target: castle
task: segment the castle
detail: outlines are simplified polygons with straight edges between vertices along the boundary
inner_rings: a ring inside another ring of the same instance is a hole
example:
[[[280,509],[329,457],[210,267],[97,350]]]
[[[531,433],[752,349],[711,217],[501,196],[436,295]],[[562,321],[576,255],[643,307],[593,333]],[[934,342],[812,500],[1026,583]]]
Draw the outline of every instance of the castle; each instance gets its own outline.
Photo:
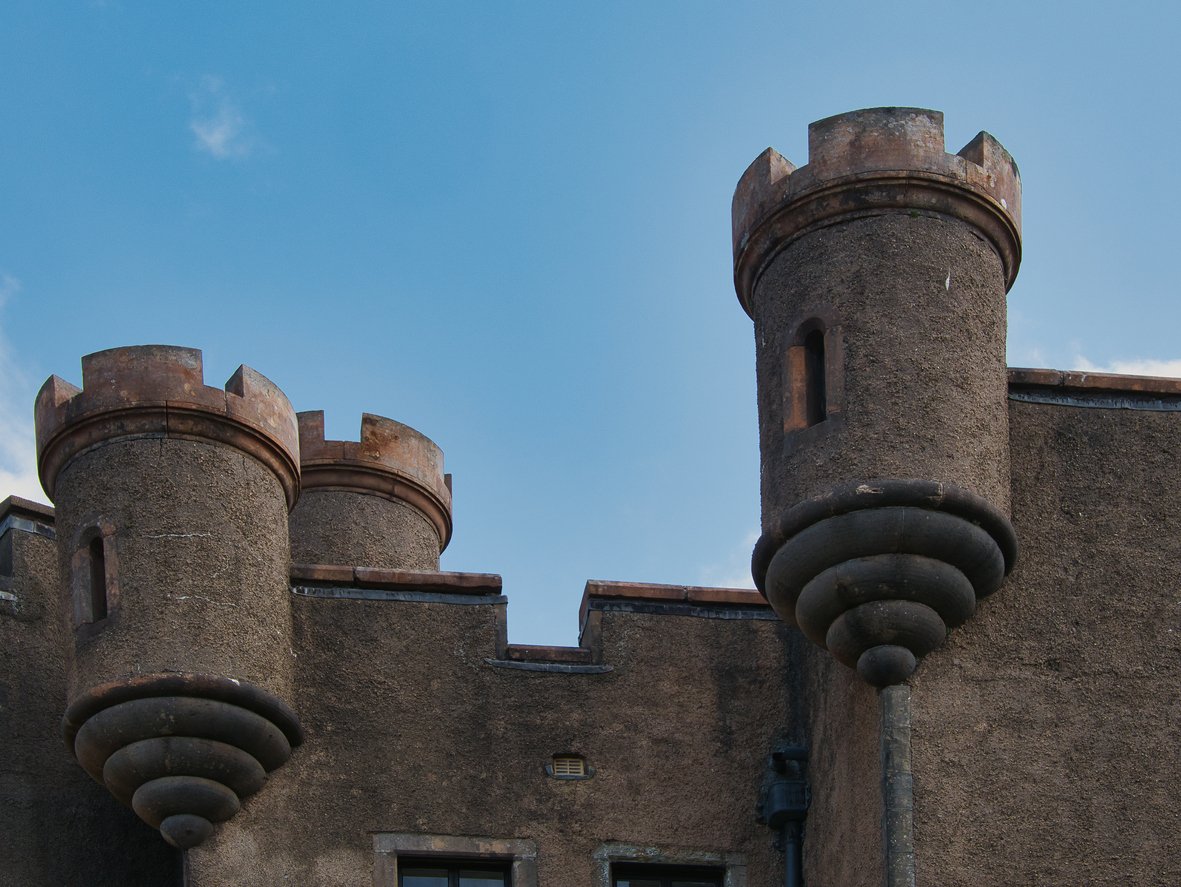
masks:
[[[53,508],[9,497],[0,509],[0,727],[2,731],[0,885],[339,885],[385,887],[670,887],[1181,884],[1181,805],[1177,805],[1181,717],[1181,381],[1006,368],[1004,300],[1020,266],[1021,187],[1016,164],[988,133],[949,155],[939,112],[889,107],[843,114],[811,125],[806,166],[768,150],[740,177],[733,208],[736,292],[754,322],[764,530],[752,557],[758,591],[587,582],[578,648],[509,645],[499,576],[438,571],[451,532],[451,486],[439,448],[414,428],[366,414],[356,441],[325,440],[322,413],[295,413],[278,386],[244,366],[221,389],[205,385],[199,351],[163,346],[124,347],[83,357],[81,387],[52,376],[36,398],[39,473]]]

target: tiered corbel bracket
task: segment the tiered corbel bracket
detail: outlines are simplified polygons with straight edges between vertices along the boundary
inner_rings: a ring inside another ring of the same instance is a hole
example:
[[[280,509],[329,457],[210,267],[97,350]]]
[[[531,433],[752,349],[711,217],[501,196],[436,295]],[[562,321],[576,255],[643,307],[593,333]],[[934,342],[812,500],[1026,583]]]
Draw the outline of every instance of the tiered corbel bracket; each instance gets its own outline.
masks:
[[[218,676],[177,674],[128,679],[96,687],[74,701],[65,714],[63,727],[67,744],[85,770],[175,846],[186,849],[202,842],[212,833],[213,823],[225,821],[238,812],[241,800],[262,788],[268,774],[286,762],[303,737],[297,717],[283,702],[256,687]]]
[[[922,480],[883,480],[852,484],[803,502],[786,512],[776,529],[760,538],[753,556],[753,571],[757,585],[780,615],[876,687],[902,682],[913,672],[919,659],[944,642],[948,631],[966,622],[974,614],[977,600],[996,591],[1017,560],[1016,533],[1005,515],[984,499],[952,485]]]

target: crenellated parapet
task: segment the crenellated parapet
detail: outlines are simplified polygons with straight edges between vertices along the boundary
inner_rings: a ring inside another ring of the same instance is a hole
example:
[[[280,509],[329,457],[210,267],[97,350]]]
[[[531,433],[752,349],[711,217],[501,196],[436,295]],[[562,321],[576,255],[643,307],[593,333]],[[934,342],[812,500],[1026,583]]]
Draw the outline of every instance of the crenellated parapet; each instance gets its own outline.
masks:
[[[65,465],[81,454],[114,441],[156,437],[204,441],[230,445],[258,459],[272,471],[282,485],[289,509],[299,497],[299,436],[294,412],[286,396],[273,382],[248,367],[240,366],[222,389],[204,385],[201,351],[173,346],[148,345],[110,349],[83,357],[81,389],[58,376],[49,377],[37,395],[35,408],[38,462],[42,486],[53,499],[58,476]]]
[[[451,477],[443,472],[443,453],[435,443],[415,429],[394,420],[367,413],[362,416],[358,441],[325,440],[323,411],[309,411],[298,414],[303,496],[292,516],[293,556],[297,562],[354,563],[398,569],[438,569],[438,556],[452,538]]]
[[[810,230],[869,215],[892,211],[938,214],[970,225],[985,237],[1002,258],[1006,290],[1014,281],[1020,261],[1021,195],[1020,174],[1011,156],[993,136],[982,131],[956,154],[945,153],[943,113],[924,109],[891,107],[856,111],[827,118],[809,125],[809,163],[798,168],[771,147],[765,150],[746,170],[735,189],[732,211],[736,290],[745,309],[751,313],[751,295],[763,270],[777,252]]]
[[[434,442],[413,428],[391,419],[368,413],[362,415],[359,441],[325,440],[323,410],[298,413],[302,473],[304,490],[344,490],[401,501],[421,511],[437,530],[442,551],[450,540],[452,529],[450,476],[443,472],[443,453]]]

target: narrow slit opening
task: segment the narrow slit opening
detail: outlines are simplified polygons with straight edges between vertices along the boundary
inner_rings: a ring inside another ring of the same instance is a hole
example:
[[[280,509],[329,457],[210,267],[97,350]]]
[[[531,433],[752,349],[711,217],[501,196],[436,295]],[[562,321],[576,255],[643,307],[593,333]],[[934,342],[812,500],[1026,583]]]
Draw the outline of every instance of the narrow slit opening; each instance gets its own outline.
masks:
[[[91,622],[100,621],[108,617],[108,602],[105,555],[103,539],[99,536],[91,540],[88,547],[89,575],[88,591],[89,595],[89,613]]]
[[[825,370],[825,351],[824,332],[819,329],[814,329],[806,335],[804,342],[805,386],[805,406],[806,425],[810,427],[827,419],[827,400]]]

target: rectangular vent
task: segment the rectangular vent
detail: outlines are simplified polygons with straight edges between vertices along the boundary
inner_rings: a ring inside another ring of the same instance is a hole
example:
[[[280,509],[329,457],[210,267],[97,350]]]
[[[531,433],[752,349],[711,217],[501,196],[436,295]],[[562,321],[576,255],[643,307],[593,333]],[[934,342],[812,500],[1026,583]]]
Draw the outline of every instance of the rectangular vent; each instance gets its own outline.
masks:
[[[556,777],[586,777],[586,768],[585,761],[581,756],[567,755],[554,755],[552,766],[552,774]]]

